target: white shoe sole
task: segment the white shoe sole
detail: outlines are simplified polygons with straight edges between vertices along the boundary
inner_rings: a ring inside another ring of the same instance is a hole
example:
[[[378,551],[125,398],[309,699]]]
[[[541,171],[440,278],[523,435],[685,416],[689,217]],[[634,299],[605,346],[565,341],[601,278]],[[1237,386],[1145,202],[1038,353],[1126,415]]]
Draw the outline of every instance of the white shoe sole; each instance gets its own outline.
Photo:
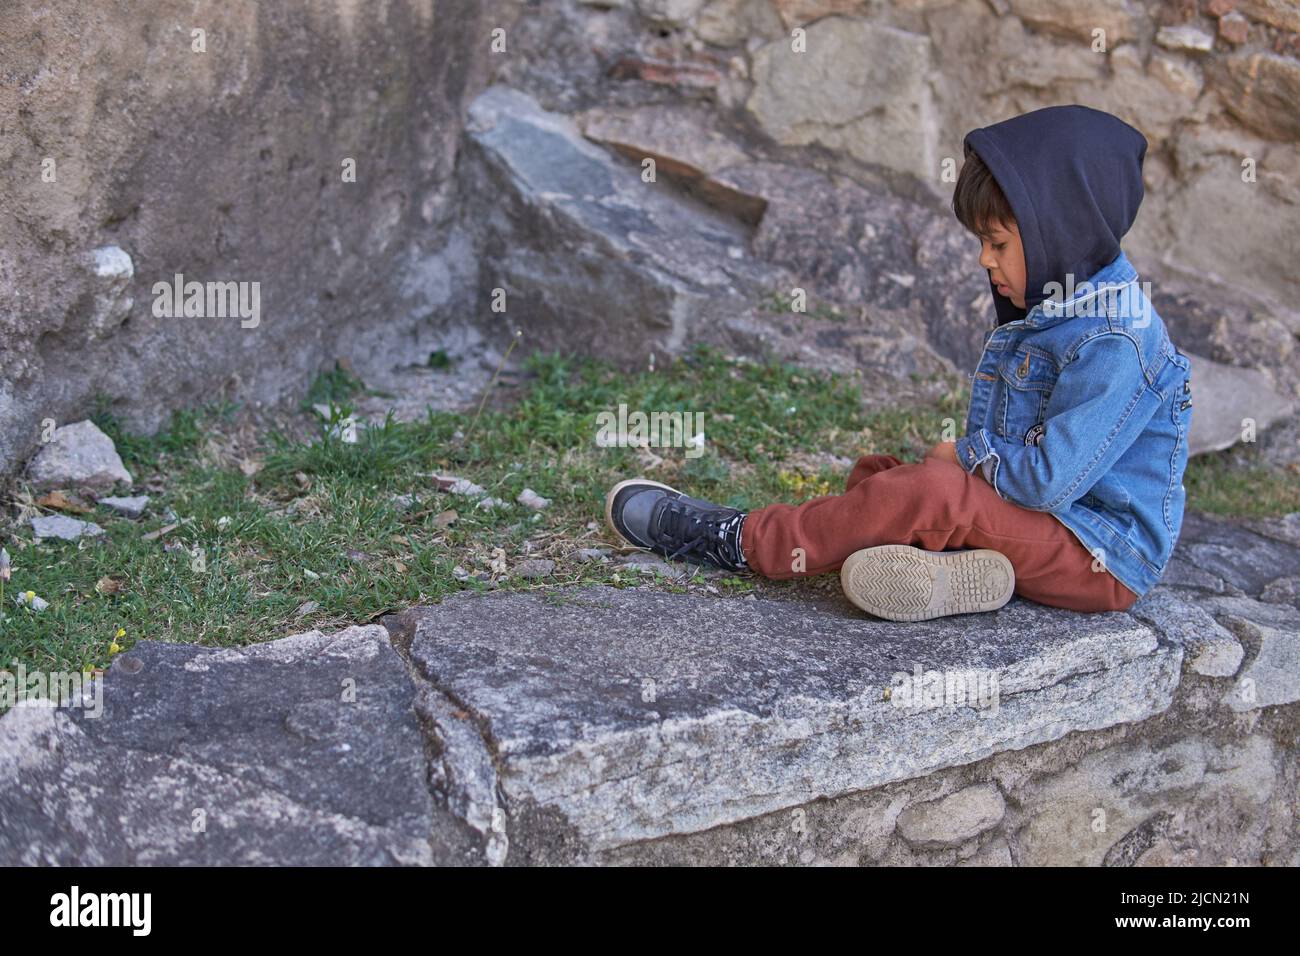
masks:
[[[845,595],[858,607],[875,616],[894,621],[920,621],[948,615],[996,610],[1007,603],[1014,592],[1015,579],[1013,566],[1005,555],[990,549],[933,552],[905,545],[890,544],[860,550],[849,556],[840,569],[841,582]]]
[[[612,509],[615,498],[621,489],[632,484],[646,485],[678,494],[682,494],[679,490],[652,480],[640,478],[621,481],[613,486],[607,494],[605,505],[605,515],[608,526],[615,536],[631,545],[648,551],[649,549],[632,541],[620,532],[613,520]]]

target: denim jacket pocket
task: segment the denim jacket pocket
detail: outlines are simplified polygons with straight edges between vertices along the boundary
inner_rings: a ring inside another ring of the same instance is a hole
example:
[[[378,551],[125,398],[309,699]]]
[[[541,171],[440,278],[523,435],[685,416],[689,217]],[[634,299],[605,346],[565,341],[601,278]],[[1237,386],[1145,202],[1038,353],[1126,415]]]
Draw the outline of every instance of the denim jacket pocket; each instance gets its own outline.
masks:
[[[1006,353],[997,364],[1000,381],[997,427],[1003,437],[1033,445],[1041,440],[1042,430],[1039,426],[1059,373],[1054,362],[1041,352],[1023,345]]]
[[[1107,474],[1097,481],[1080,500],[1080,504],[1097,514],[1108,523],[1123,537],[1127,537],[1133,529],[1135,518],[1131,509],[1132,498],[1128,490],[1111,475]]]

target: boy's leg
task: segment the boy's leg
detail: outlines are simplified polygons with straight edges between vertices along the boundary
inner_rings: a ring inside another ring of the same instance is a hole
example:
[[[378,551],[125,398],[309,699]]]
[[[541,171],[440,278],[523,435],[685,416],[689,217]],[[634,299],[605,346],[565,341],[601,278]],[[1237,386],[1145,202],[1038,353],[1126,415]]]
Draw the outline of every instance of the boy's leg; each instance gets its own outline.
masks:
[[[986,548],[1000,552],[1012,562],[1016,577],[1015,593],[1039,603],[1081,611],[1126,610],[1137,596],[1105,570],[1093,570],[1094,557],[1065,526],[1050,514],[1025,509],[1002,499],[983,478],[971,475],[954,463],[933,459],[906,465],[891,456],[874,455],[861,458],[850,475],[845,494],[818,497],[799,505],[775,504],[750,512],[743,525],[742,548],[750,568],[770,578],[779,579],[836,571],[854,551],[883,544],[905,544],[933,551]],[[794,572],[796,549],[802,549],[802,571]]]

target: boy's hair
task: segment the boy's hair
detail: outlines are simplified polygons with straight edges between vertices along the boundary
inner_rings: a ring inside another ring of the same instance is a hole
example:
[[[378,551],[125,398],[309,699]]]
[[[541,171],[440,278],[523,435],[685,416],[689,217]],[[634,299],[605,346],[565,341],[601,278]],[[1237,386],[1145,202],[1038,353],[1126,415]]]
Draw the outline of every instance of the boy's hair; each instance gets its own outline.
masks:
[[[961,224],[973,233],[978,234],[996,224],[1009,225],[1017,221],[1003,192],[986,165],[972,149],[967,148],[966,157],[955,188],[952,203],[954,213]]]

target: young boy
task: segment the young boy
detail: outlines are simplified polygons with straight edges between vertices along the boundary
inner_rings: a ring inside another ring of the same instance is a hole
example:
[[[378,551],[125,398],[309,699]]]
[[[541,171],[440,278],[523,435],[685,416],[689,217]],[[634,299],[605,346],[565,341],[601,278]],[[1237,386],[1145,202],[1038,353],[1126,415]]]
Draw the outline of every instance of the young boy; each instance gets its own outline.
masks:
[[[970,133],[964,139],[965,161],[952,198],[955,215],[981,242],[980,264],[988,273],[997,315],[973,376],[964,438],[934,445],[920,463],[905,464],[890,455],[860,457],[841,494],[818,497],[799,505],[775,504],[746,513],[689,497],[666,485],[642,479],[619,482],[607,495],[606,517],[613,530],[633,544],[670,557],[781,579],[839,570],[845,593],[857,606],[882,618],[911,621],[1001,607],[1014,592],[1039,603],[1081,611],[1125,610],[1157,583],[1182,527],[1190,406],[1189,360],[1172,343],[1120,246],[1143,199],[1142,165],[1148,143],[1140,132],[1105,112],[1071,104],[1040,109]]]

